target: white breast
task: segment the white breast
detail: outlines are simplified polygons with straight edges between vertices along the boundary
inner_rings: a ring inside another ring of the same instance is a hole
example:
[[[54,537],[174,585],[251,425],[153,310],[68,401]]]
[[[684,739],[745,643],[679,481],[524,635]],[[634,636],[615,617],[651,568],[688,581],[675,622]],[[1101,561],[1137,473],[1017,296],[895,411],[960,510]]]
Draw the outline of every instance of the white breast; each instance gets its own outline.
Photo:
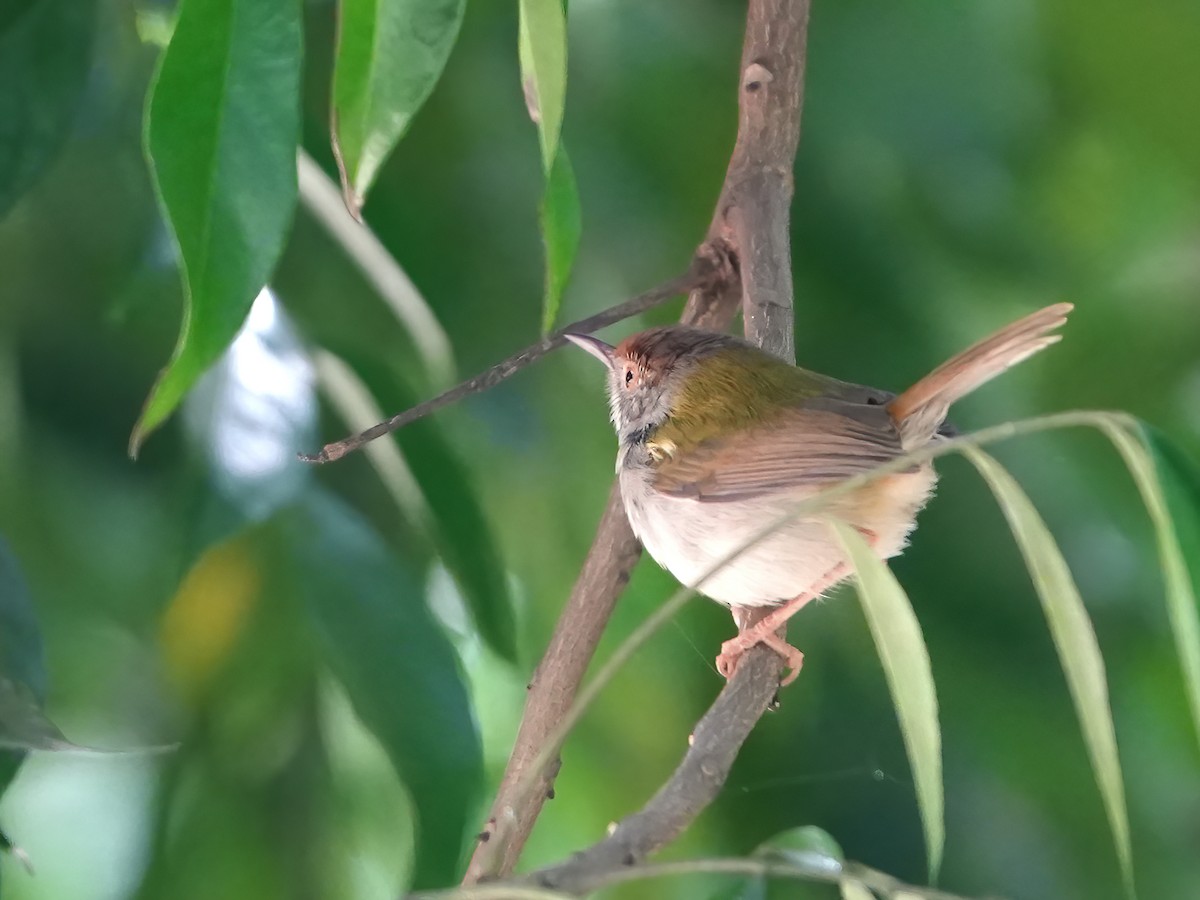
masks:
[[[651,556],[682,583],[724,604],[746,606],[777,605],[808,590],[845,559],[825,519],[810,517],[790,521],[746,549],[745,545],[786,515],[806,494],[798,492],[773,500],[761,497],[739,502],[705,502],[663,495],[649,486],[650,471],[638,468],[625,468],[620,478],[625,508],[633,530]],[[870,534],[881,557],[888,558],[901,552],[915,523],[915,516],[931,495],[937,477],[930,466],[878,480],[867,490],[847,495],[830,506],[830,513]],[[730,556],[733,561],[709,573]]]

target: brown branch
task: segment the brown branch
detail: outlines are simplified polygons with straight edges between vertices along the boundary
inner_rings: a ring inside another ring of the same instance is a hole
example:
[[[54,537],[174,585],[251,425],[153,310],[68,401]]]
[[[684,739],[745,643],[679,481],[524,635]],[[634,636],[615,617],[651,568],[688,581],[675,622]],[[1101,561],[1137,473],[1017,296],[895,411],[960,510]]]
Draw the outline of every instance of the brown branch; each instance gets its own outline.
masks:
[[[622,820],[604,840],[572,856],[569,860],[534,872],[528,878],[538,886],[571,893],[584,892],[607,873],[641,863],[647,856],[674,840],[717,797],[743,743],[774,697],[779,685],[780,659],[773,652],[760,647],[745,656],[735,674],[694,729],[687,752],[673,775],[643,808]]]
[[[737,249],[743,287],[743,311],[747,338],[784,359],[794,363],[793,295],[789,233],[793,180],[792,170],[799,140],[810,0],[750,0],[741,62],[739,130],[718,207],[725,238]]]
[[[618,486],[614,484],[590,551],[545,652],[529,684],[525,709],[511,754],[486,823],[464,876],[464,884],[473,884],[485,878],[502,877],[512,871],[546,799],[550,797],[560,763],[558,756],[538,774],[532,787],[526,787],[527,772],[570,707],[616,602],[642,552],[626,521]]]
[[[566,343],[564,333],[589,333],[641,313],[684,292],[701,289],[724,278],[720,269],[721,255],[706,245],[698,251],[686,273],[635,297],[560,329],[490,368],[431,399],[423,402],[359,433],[325,445],[316,454],[297,454],[300,460],[311,463],[326,463],[335,461],[381,436],[395,431],[444,407],[492,388]]]
[[[792,183],[791,170],[798,141],[809,0],[750,0],[740,77],[738,137],[710,228],[697,258],[711,257],[726,277],[691,293],[682,321],[714,329],[728,328],[740,300],[745,313],[747,337],[779,356],[793,360],[792,291],[788,234]],[[465,885],[511,873],[552,786],[559,764],[557,757],[538,775],[537,790],[523,790],[528,769],[571,704],[616,601],[641,553],[627,523],[615,485],[589,555],[532,681],[520,730],[486,825],[463,881]],[[692,747],[671,779],[642,810],[625,820],[611,837],[573,859],[538,875],[565,885],[583,874],[632,864],[676,837],[717,795],[742,744],[776,692],[781,665],[774,653],[753,650],[697,727]]]
[[[522,882],[490,884],[479,887],[420,892],[408,895],[409,900],[565,900],[580,893],[589,893],[633,882],[698,874],[737,875],[759,880],[798,881],[838,885],[848,880],[857,882],[870,891],[872,897],[910,897],[916,900],[970,900],[965,897],[936,889],[908,884],[883,872],[853,861],[840,862],[830,857],[781,857],[757,856],[746,858],[716,858],[690,859],[613,869],[598,873],[572,891],[554,890]],[[1001,900],[997,898],[980,897],[975,900]]]
[[[589,553],[528,688],[526,706],[510,758],[462,883],[473,884],[484,878],[503,877],[512,871],[551,790],[559,765],[558,756],[538,775],[534,789],[526,788],[527,772],[572,704],[615,605],[641,555],[641,547],[627,523],[618,486],[614,483]],[[689,324],[719,330],[729,327],[741,298],[741,286],[727,248],[721,241],[705,241],[695,255],[715,276],[691,293],[682,320]]]

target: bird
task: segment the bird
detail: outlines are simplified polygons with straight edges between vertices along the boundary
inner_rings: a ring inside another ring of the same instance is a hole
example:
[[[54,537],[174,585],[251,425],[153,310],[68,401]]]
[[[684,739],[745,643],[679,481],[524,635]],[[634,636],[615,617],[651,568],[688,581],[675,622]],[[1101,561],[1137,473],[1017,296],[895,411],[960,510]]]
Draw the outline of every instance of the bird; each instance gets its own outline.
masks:
[[[1060,302],[1023,317],[958,354],[898,395],[796,367],[737,337],[681,325],[650,328],[611,345],[592,335],[568,333],[563,336],[605,364],[611,418],[618,440],[616,467],[624,509],[632,530],[652,558],[686,586],[730,608],[739,633],[722,644],[715,668],[730,679],[744,654],[758,643],[773,649],[785,662],[784,686],[798,675],[804,655],[777,633],[794,614],[853,574],[853,568],[828,521],[833,516],[858,530],[878,557],[889,560],[905,550],[919,514],[933,494],[938,478],[931,461],[879,476],[833,497],[821,510],[796,516],[729,561],[729,557],[802,502],[839,483],[953,435],[946,421],[951,405],[1006,370],[1057,341],[1072,304]]]

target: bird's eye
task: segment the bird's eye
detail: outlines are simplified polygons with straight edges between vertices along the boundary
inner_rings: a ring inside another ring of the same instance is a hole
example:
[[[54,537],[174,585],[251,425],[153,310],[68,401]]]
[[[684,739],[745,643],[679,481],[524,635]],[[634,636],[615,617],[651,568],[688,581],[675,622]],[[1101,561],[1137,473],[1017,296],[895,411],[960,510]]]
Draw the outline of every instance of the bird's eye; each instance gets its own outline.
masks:
[[[628,387],[633,380],[634,374],[632,369],[627,369],[625,373],[625,383]]]

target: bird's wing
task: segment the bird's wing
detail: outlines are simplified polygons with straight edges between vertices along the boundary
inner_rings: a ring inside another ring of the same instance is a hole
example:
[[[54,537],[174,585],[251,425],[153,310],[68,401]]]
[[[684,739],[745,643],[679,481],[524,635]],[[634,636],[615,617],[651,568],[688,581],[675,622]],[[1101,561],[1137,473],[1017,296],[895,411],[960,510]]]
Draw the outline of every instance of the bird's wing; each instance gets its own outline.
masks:
[[[897,428],[883,405],[848,402],[837,398],[825,397],[805,402],[802,406],[786,410],[768,423],[682,449],[669,441],[651,442],[652,458],[659,460],[654,466],[653,487],[663,494],[706,502],[727,502],[774,494],[785,494],[804,486],[817,487],[860,474],[894,458],[903,452]]]

